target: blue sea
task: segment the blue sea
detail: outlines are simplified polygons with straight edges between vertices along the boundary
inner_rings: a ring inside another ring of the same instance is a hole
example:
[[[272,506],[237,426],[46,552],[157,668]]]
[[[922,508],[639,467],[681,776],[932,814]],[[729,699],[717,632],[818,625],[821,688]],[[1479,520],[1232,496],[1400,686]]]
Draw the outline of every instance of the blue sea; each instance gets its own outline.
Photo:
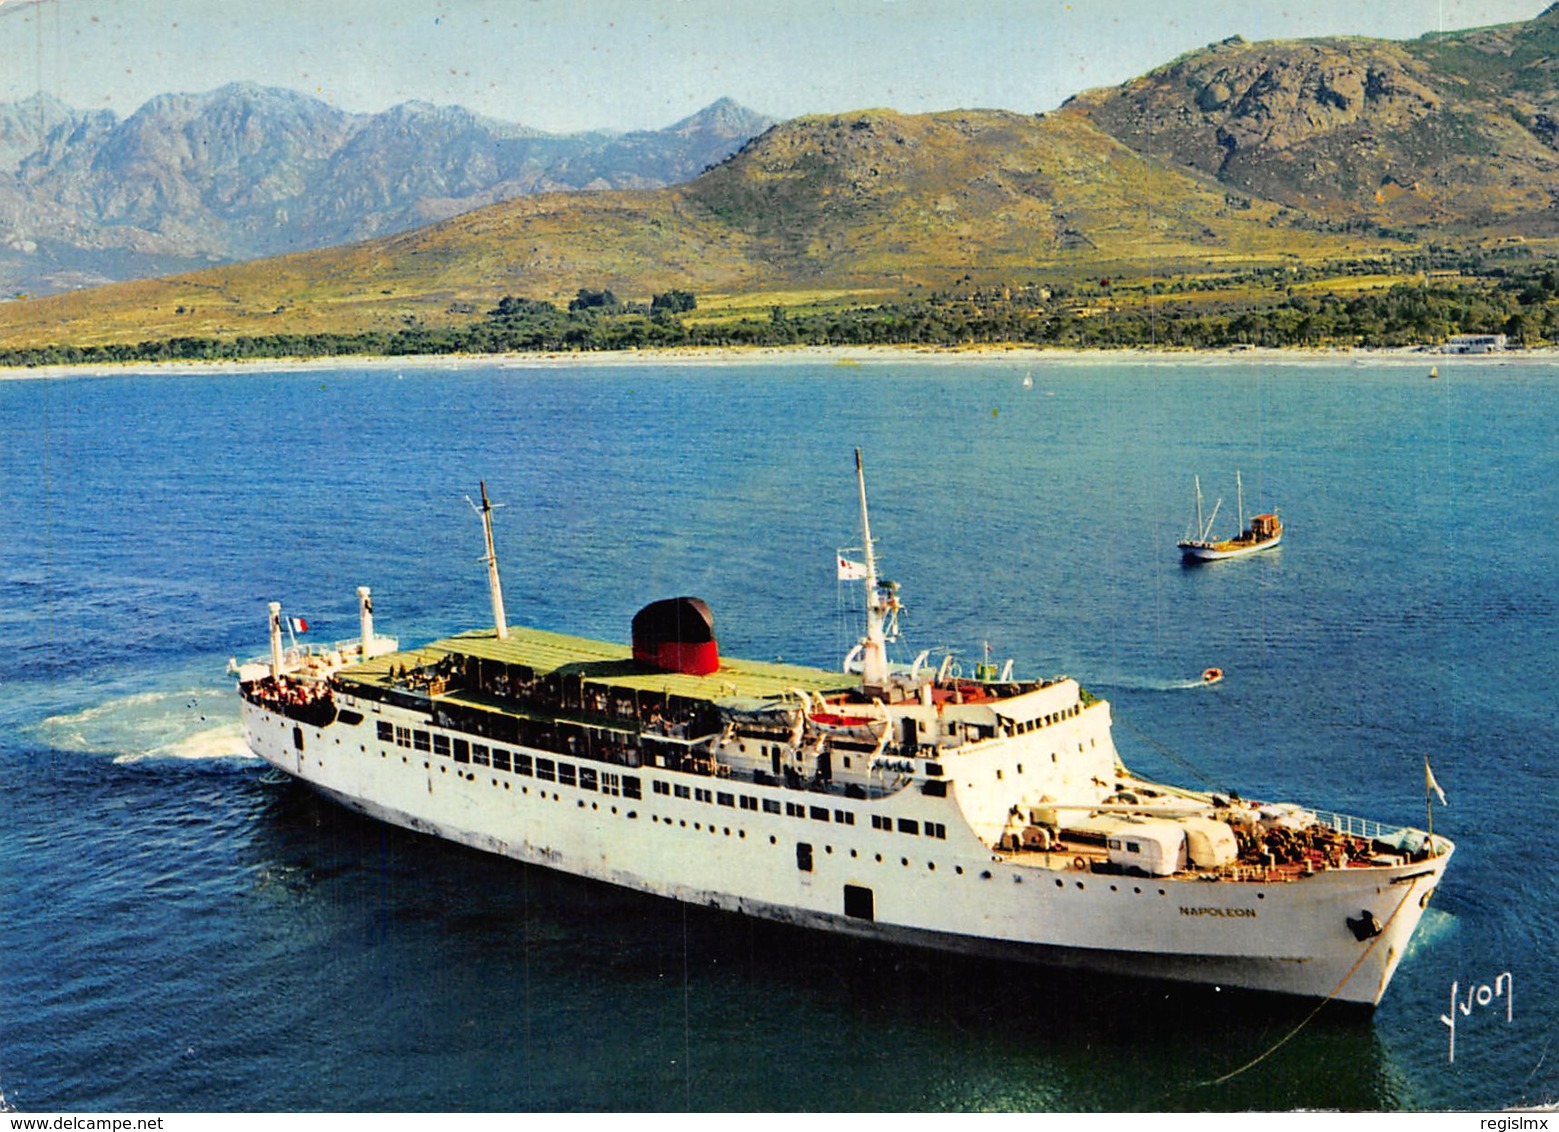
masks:
[[[0,385],[0,1108],[43,1111],[970,1110],[1462,1110],[1559,1100],[1559,875],[1549,841],[1558,825],[1559,373],[1514,359],[1403,365],[1229,359],[1164,365],[1125,356],[1095,360],[986,359],[337,367],[29,377]],[[905,647],[1014,660],[1019,675],[1069,674],[1113,702],[1122,757],[1147,775],[1420,826],[1426,821],[1425,757],[1448,798],[1432,819],[1458,852],[1384,1003],[1372,1014],[1219,990],[980,963],[823,937],[612,890],[381,826],[328,805],[244,754],[226,662],[265,651],[267,601],[309,620],[311,641],[356,636],[355,586],[372,586],[378,628],[411,644],[487,621],[480,526],[467,501],[487,481],[511,621],[622,641],[643,603],[686,593],[708,600],[726,654],[835,665],[853,640],[855,594],[835,579],[834,552],[859,543],[853,449],[862,449],[883,573],[901,584]],[[1185,568],[1174,551],[1194,511],[1193,476],[1232,533],[1239,472],[1247,511],[1278,508],[1287,530],[1280,550],[1234,562]]]

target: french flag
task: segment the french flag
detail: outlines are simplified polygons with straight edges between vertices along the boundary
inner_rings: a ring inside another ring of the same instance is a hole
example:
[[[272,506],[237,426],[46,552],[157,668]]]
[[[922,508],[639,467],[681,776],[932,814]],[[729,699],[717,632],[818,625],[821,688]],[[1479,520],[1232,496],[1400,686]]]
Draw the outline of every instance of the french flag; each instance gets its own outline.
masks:
[[[302,634],[308,632],[308,623],[305,618],[297,617],[292,617],[288,619],[293,634]]]

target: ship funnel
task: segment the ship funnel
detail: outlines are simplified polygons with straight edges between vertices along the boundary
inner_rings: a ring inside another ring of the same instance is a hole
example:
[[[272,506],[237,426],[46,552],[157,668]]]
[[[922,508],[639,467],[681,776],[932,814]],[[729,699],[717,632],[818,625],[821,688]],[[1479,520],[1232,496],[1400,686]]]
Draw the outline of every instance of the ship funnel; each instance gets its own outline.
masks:
[[[692,596],[655,601],[640,610],[632,620],[632,652],[635,660],[666,672],[705,675],[719,670],[718,644],[714,633],[713,614],[705,602]]]
[[[281,675],[283,666],[283,659],[281,629],[281,604],[277,602],[270,602],[268,607],[269,611],[269,631],[271,655],[271,674],[273,679],[279,679]]]

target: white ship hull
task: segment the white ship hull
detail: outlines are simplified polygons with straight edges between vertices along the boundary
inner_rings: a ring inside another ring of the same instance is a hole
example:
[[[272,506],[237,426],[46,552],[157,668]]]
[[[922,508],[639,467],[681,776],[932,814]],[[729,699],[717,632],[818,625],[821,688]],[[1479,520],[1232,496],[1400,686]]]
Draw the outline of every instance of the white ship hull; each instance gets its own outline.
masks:
[[[1100,875],[1052,853],[994,853],[959,805],[956,779],[942,798],[911,791],[871,800],[812,794],[772,784],[706,779],[705,800],[673,794],[688,776],[646,767],[618,769],[609,794],[604,772],[591,789],[465,764],[378,739],[378,722],[439,735],[426,714],[388,704],[339,701],[346,718],[319,727],[245,701],[242,714],[250,746],[264,760],[341,804],[379,820],[536,865],[668,898],[806,927],[961,953],[1370,1004],[1379,1001],[1450,855],[1388,868],[1335,869],[1296,881],[1217,883],[1183,877]],[[1072,721],[1064,740],[1108,738],[1108,706],[1099,703]],[[1041,752],[1015,739],[984,760],[1016,773]],[[946,826],[943,839],[897,833],[899,820]],[[1363,914],[1381,925],[1378,936],[1361,940],[1347,922]],[[890,830],[875,828],[874,813],[889,818]],[[784,813],[785,804],[802,807],[803,817]]]
[[[1287,805],[1267,806],[1141,780],[1124,768],[1112,743],[1110,709],[1069,678],[1018,680],[988,661],[964,680],[949,655],[938,669],[889,666],[885,649],[900,608],[896,585],[878,581],[861,462],[857,452],[868,626],[846,672],[721,657],[708,604],[690,596],[651,602],[633,617],[631,647],[506,625],[485,484],[481,498],[494,626],[385,655],[373,630],[368,589],[358,589],[363,645],[291,662],[281,646],[280,604],[270,604],[271,663],[239,667],[244,732],[261,759],[343,804],[380,820],[532,864],[653,895],[815,929],[953,951],[1374,1005],[1382,995],[1454,850],[1446,839]]]
[[[1247,544],[1221,543],[1206,543],[1191,541],[1180,542],[1178,546],[1184,558],[1190,561],[1209,561],[1241,557],[1272,549],[1281,544],[1281,536],[1269,540]]]

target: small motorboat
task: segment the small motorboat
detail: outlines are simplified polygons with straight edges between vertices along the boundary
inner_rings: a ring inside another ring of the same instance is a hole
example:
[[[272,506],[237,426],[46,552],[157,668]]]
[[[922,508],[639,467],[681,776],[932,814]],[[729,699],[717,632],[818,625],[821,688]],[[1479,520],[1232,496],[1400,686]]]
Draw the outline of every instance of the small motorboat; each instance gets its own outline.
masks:
[[[1204,683],[1209,684],[1214,684],[1221,681],[1224,677],[1224,673],[1222,669],[1217,667],[1209,667],[1202,672],[1201,678]]]

